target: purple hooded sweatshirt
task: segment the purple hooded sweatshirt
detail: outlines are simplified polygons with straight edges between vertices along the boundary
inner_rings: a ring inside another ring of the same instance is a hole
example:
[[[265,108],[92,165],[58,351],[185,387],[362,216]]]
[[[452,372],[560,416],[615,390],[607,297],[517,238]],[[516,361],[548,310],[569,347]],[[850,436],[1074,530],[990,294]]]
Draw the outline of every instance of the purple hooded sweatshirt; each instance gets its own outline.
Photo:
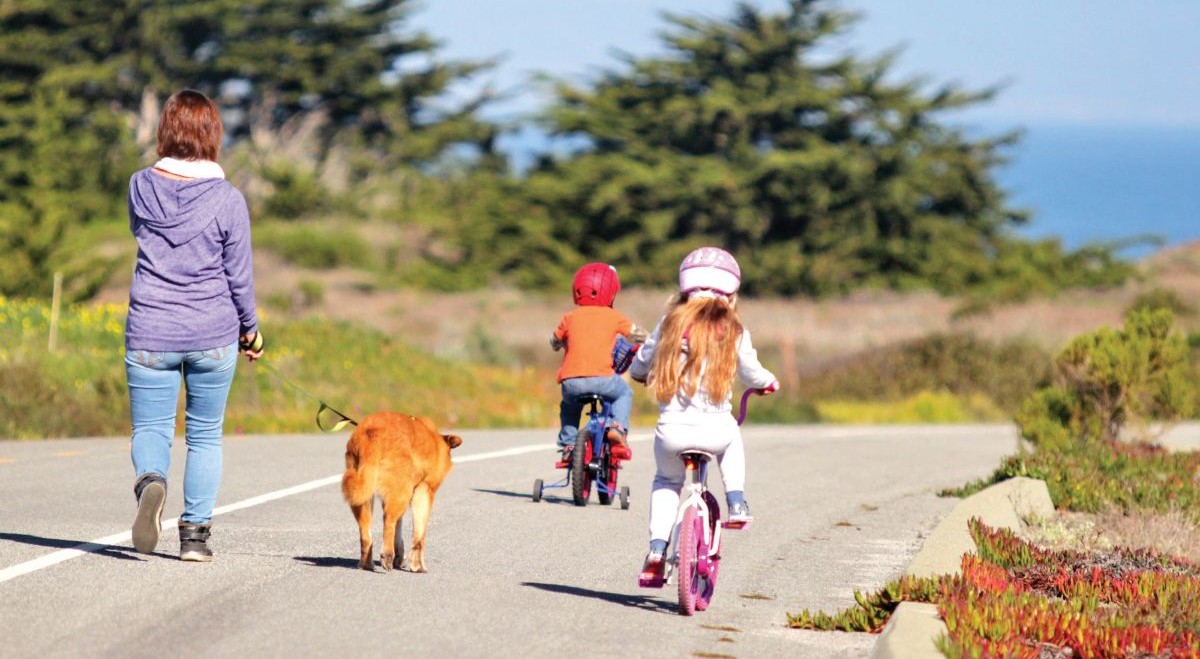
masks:
[[[241,334],[257,331],[258,324],[253,283],[251,240],[248,208],[242,194],[229,182],[221,178],[172,179],[143,168],[131,177],[128,203],[130,227],[139,247],[131,288],[125,335],[127,349],[179,352],[213,349],[235,343]]]

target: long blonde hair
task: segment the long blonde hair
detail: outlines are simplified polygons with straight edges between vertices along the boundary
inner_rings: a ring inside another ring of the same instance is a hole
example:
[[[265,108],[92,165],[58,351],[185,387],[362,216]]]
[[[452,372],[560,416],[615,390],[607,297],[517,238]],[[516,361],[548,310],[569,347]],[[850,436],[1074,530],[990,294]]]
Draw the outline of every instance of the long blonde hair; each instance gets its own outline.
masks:
[[[723,297],[694,297],[689,300],[687,295],[682,293],[671,301],[667,315],[662,323],[648,381],[659,404],[666,404],[680,392],[692,398],[701,387],[711,402],[720,402],[730,394],[737,367],[737,346],[743,332],[743,326],[736,311],[736,300]]]

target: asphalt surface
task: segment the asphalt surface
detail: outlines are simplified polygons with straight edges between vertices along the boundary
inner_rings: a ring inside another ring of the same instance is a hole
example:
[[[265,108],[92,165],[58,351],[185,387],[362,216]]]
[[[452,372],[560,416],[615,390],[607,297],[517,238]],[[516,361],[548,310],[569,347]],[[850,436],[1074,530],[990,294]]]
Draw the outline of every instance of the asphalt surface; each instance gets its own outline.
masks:
[[[620,475],[633,492],[631,508],[571,505],[567,489],[549,490],[541,504],[530,501],[533,479],[557,480],[551,431],[458,431],[465,441],[433,507],[427,546],[428,574],[357,570],[357,528],[338,488],[346,435],[227,436],[224,476],[210,544],[217,556],[210,565],[179,562],[177,533],[171,527],[152,556],[135,553],[127,536],[134,511],[128,440],[111,438],[0,443],[0,657],[228,657],[400,656],[405,657],[861,657],[871,652],[875,635],[805,632],[786,628],[786,614],[806,608],[832,611],[852,604],[854,589],[872,589],[901,574],[926,534],[956,501],[936,497],[937,490],[985,475],[1015,447],[1015,432],[1008,426],[843,427],[832,426],[751,426],[744,429],[748,452],[748,497],[757,519],[749,529],[728,536],[716,595],[709,610],[688,618],[675,613],[674,589],[642,590],[635,584],[646,544],[647,496],[654,468],[648,433],[633,433],[634,459]],[[175,446],[165,519],[180,514],[183,441]]]

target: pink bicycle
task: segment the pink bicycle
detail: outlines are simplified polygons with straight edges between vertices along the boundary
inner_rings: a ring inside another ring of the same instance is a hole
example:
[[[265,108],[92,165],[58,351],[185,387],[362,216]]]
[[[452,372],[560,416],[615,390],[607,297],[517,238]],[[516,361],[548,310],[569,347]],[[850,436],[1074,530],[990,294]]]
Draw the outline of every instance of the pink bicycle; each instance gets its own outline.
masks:
[[[680,614],[689,616],[707,609],[714,593],[719,570],[724,529],[741,529],[745,524],[721,524],[721,510],[716,498],[706,487],[707,466],[716,456],[700,450],[684,450],[678,456],[684,461],[686,477],[674,531],[668,545],[673,551],[667,561],[664,577],[655,584],[638,579],[641,587],[663,587],[677,574],[678,601]],[[747,389],[742,396],[737,421],[740,426],[746,417],[748,398],[755,393],[762,393],[762,389]]]

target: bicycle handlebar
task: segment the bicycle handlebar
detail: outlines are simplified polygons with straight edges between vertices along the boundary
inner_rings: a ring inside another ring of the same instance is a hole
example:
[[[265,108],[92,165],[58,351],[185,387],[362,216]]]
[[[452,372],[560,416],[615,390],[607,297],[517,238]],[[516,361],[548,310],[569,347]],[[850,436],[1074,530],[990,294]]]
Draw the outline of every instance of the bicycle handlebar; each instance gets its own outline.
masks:
[[[741,397],[739,412],[737,418],[737,422],[739,426],[743,424],[747,414],[747,408],[749,397],[753,394],[758,393],[760,394],[765,390],[761,388],[749,388],[744,391]]]

